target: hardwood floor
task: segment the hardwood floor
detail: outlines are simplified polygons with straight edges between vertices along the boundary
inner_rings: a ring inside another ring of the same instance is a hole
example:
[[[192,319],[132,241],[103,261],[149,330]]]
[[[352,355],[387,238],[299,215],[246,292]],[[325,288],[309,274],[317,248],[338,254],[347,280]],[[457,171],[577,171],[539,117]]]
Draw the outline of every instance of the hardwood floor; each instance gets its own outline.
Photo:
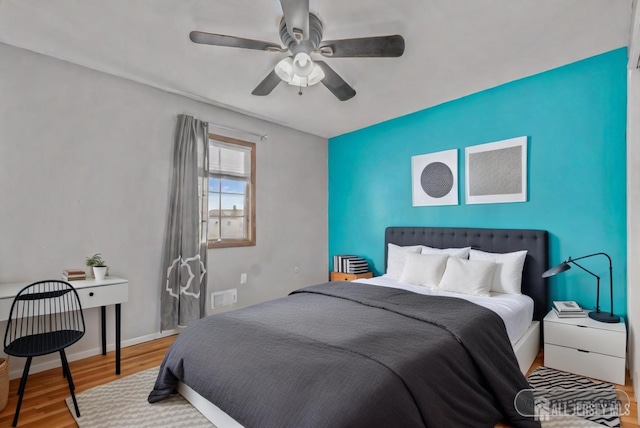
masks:
[[[100,355],[69,363],[76,389],[76,394],[99,385],[160,365],[168,348],[177,336],[171,336],[122,349],[121,372],[120,376],[115,375],[115,355],[113,351],[104,356]],[[77,426],[64,401],[69,395],[67,382],[62,376],[62,369],[58,368],[30,375],[28,379],[18,423],[18,427],[43,427],[52,428]],[[17,402],[17,394],[19,379],[15,379],[10,382],[9,400],[7,406],[0,414],[0,427],[10,427],[12,422]]]
[[[114,351],[104,356],[100,355],[69,363],[76,388],[76,394],[94,387],[159,365],[175,336],[171,336],[122,349],[122,375],[116,376],[114,372]],[[69,394],[67,385],[59,368],[30,375],[28,380],[19,420],[19,427],[38,427],[57,428],[76,427],[75,422],[64,401]],[[16,404],[19,379],[13,379],[10,384],[9,401],[7,406],[0,414],[0,427],[10,427],[13,418]],[[622,428],[639,428],[637,405],[634,398],[632,385],[627,373],[626,386],[616,386],[625,391],[631,398],[631,414],[621,418]],[[541,350],[532,366],[531,371],[543,363],[543,353]]]

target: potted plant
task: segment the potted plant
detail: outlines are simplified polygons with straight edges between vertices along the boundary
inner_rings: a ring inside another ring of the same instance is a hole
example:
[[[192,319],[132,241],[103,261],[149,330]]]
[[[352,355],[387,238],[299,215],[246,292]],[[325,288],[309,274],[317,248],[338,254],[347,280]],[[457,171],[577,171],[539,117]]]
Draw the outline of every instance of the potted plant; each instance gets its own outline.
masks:
[[[92,267],[95,279],[98,280],[104,280],[106,275],[107,268],[106,263],[103,259],[100,253],[97,253],[92,256],[86,258],[86,266]]]

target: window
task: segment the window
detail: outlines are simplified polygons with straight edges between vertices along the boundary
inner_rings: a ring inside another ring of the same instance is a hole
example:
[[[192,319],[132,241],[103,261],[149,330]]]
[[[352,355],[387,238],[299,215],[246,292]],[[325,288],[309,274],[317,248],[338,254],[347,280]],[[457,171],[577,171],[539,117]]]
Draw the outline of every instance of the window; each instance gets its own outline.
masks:
[[[248,142],[209,133],[209,168],[208,191],[208,248],[244,246],[255,246],[255,144]]]

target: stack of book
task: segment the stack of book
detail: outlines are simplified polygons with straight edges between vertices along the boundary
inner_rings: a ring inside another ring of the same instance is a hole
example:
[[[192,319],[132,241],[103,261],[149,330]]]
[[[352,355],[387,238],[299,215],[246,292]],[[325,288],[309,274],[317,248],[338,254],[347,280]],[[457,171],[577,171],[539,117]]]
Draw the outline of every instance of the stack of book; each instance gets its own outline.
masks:
[[[64,281],[85,280],[86,278],[86,274],[84,270],[76,269],[65,269],[63,272],[62,278]]]
[[[333,271],[336,272],[357,274],[364,273],[368,272],[369,270],[367,261],[363,258],[359,257],[355,255],[335,255],[333,258]]]
[[[368,265],[367,261],[363,258],[355,257],[357,258],[353,258],[347,259],[346,273],[357,274],[365,273],[369,271]]]
[[[553,301],[553,309],[558,317],[561,318],[586,317],[587,313],[574,301]]]

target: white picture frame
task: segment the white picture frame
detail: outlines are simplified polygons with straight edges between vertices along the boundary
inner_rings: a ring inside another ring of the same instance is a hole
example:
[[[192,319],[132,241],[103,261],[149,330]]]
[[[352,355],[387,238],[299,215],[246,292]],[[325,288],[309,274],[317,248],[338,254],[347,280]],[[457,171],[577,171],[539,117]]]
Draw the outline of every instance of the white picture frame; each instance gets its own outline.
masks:
[[[467,204],[506,203],[521,202],[527,201],[527,136],[513,138],[464,148],[465,150],[465,199]]]
[[[444,151],[414,156],[411,158],[412,168],[412,206],[421,206],[458,205],[458,149]]]

